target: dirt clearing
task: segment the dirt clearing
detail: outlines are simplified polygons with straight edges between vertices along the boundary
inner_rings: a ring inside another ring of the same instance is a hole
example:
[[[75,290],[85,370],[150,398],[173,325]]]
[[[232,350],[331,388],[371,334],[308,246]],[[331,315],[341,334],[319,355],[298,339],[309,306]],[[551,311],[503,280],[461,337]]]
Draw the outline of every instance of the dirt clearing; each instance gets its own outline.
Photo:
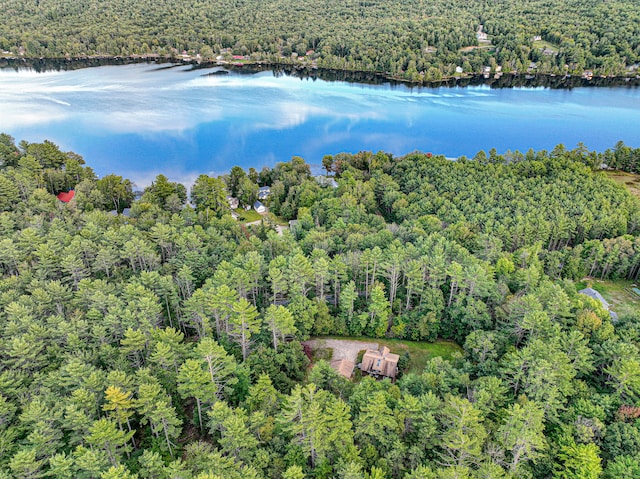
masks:
[[[327,349],[329,348],[333,350],[332,361],[338,361],[344,359],[356,363],[358,354],[360,351],[370,349],[379,349],[379,343],[369,342],[365,342],[349,340],[325,339],[315,339],[304,342],[312,349]]]

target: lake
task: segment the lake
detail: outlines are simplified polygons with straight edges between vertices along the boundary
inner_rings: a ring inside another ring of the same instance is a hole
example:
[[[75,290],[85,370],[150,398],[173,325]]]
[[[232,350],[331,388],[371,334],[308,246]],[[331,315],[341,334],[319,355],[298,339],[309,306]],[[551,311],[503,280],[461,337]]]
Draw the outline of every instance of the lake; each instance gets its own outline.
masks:
[[[134,180],[140,187],[148,184],[160,171],[175,180],[191,184],[198,173],[221,174],[235,165],[258,168],[288,160],[294,155],[302,156],[309,163],[318,165],[324,155],[365,150],[382,150],[399,155],[418,150],[456,157],[495,147],[501,154],[507,150],[551,149],[559,142],[572,149],[580,141],[590,149],[605,150],[620,140],[631,146],[640,147],[640,89],[619,87],[558,90],[539,88],[492,89],[487,86],[444,88],[412,88],[402,85],[370,85],[299,78],[268,72],[212,74],[220,69],[194,69],[189,65],[136,64],[39,73],[29,70],[0,69],[0,131],[33,143],[48,139],[83,156],[100,176],[114,172]]]

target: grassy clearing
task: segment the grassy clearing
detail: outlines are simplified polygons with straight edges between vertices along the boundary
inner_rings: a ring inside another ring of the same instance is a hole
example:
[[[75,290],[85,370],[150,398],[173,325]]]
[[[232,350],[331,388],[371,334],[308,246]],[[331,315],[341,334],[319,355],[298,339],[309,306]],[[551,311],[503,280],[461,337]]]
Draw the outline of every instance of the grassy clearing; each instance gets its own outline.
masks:
[[[272,214],[272,216],[277,225],[284,226],[289,226],[289,224],[288,220],[274,214]]]
[[[483,49],[495,49],[495,46],[488,44],[485,43],[480,45],[463,47],[458,50],[461,52],[469,52],[474,50]]]
[[[533,48],[543,50],[547,48],[553,51],[553,52],[557,52],[559,48],[558,46],[546,41],[542,40],[537,40],[533,42]]]
[[[608,177],[617,183],[624,186],[629,190],[631,194],[640,199],[640,175],[625,172],[614,170],[611,171],[607,171],[606,174]]]
[[[252,209],[248,210],[241,209],[237,209],[236,212],[239,216],[239,220],[243,222],[247,222],[258,221],[262,219],[262,215],[261,215]]]
[[[367,343],[375,342],[383,346],[387,346],[391,351],[402,356],[405,352],[409,352],[410,358],[409,365],[405,373],[421,373],[429,360],[435,357],[441,357],[445,359],[451,359],[455,353],[462,352],[462,348],[453,341],[443,340],[438,340],[432,343],[426,342],[415,342],[396,339],[385,339],[362,337],[323,336],[316,339],[331,339],[346,340]],[[357,359],[361,361],[364,352],[360,352]]]
[[[605,280],[589,279],[584,281],[585,287],[589,286],[601,293],[606,300],[611,304],[611,309],[617,313],[620,318],[636,314],[640,314],[640,297],[632,292],[631,288],[636,287],[636,283],[624,280]]]

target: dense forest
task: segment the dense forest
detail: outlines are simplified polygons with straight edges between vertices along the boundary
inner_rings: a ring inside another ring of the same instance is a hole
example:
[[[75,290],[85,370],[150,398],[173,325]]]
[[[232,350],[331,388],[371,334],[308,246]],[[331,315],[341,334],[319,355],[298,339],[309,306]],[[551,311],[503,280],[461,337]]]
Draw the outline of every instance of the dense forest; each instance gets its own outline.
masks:
[[[323,68],[378,72],[388,76],[411,81],[435,81],[456,75],[509,72],[556,74],[635,75],[640,57],[640,11],[635,0],[485,0],[481,1],[417,0],[313,0],[302,2],[290,0],[224,0],[216,2],[160,0],[90,0],[82,2],[71,0],[5,0],[3,4],[3,20],[0,24],[0,50],[6,54],[32,58],[79,57],[94,55],[123,56],[156,54],[176,57],[184,53],[192,58],[233,60],[233,56],[276,64],[291,63]]]
[[[355,479],[640,478],[640,314],[628,310],[614,321],[600,302],[576,291],[585,277],[636,280],[640,274],[640,202],[600,171],[604,161],[632,170],[640,152],[624,145],[600,154],[585,149],[497,153],[493,150],[455,161],[418,152],[397,158],[383,152],[327,155],[322,164],[337,181],[335,188],[313,178],[302,157],[259,171],[234,168],[225,177],[200,176],[190,190],[161,175],[137,196],[130,181],[114,174],[99,179],[78,154],[61,151],[54,143],[19,143],[2,133],[0,149],[0,478],[200,479],[323,478]],[[435,356],[422,371],[405,373],[394,383],[366,377],[352,383],[320,359],[311,367],[300,341],[326,334],[431,341],[441,337],[454,340],[464,348],[449,361]],[[248,226],[232,218],[226,195],[251,205],[261,185],[270,185],[269,213],[259,225]],[[295,219],[290,230],[278,235],[274,226],[284,218]],[[53,195],[72,189],[76,196],[66,204]]]

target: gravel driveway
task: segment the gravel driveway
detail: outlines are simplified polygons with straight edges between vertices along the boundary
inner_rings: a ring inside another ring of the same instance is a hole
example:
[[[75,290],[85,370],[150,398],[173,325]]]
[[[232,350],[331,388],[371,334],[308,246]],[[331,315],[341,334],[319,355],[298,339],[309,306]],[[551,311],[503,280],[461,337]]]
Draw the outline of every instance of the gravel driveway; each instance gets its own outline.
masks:
[[[346,359],[356,364],[358,353],[363,350],[370,349],[378,349],[380,344],[376,343],[356,341],[352,340],[324,339],[315,339],[304,342],[312,349],[320,349],[331,348],[333,351],[332,360],[337,360]]]

